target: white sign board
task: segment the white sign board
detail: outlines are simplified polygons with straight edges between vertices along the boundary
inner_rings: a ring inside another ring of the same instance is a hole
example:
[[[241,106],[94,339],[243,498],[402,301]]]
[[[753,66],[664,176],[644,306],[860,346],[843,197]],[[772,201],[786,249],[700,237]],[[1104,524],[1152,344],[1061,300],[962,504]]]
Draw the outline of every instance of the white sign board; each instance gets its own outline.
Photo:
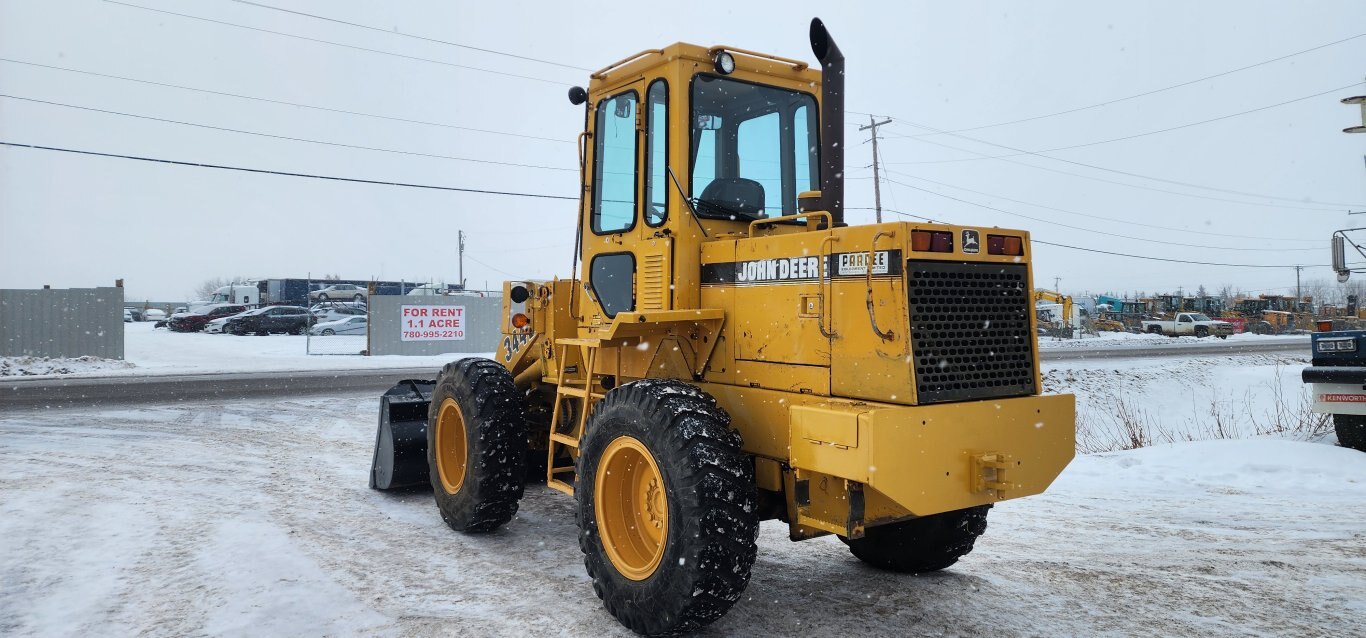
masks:
[[[866,275],[868,271],[868,262],[869,254],[864,252],[858,253],[844,253],[838,255],[837,274],[841,276]],[[880,275],[888,273],[888,259],[889,253],[885,251],[879,251],[874,254],[873,261],[873,274]]]
[[[466,328],[465,306],[421,305],[401,305],[401,341],[437,341],[464,340]]]

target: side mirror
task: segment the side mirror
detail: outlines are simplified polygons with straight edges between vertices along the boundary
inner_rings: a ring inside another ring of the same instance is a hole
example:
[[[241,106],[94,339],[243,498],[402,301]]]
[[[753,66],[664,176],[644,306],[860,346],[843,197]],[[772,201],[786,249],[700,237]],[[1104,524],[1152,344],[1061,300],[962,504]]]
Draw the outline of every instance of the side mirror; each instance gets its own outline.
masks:
[[[1337,279],[1339,283],[1345,283],[1350,278],[1350,271],[1346,265],[1345,246],[1345,238],[1340,234],[1335,234],[1332,238],[1332,268],[1337,274]]]
[[[568,93],[569,101],[574,105],[582,105],[587,99],[587,94],[586,90],[578,86],[574,86],[569,89]]]

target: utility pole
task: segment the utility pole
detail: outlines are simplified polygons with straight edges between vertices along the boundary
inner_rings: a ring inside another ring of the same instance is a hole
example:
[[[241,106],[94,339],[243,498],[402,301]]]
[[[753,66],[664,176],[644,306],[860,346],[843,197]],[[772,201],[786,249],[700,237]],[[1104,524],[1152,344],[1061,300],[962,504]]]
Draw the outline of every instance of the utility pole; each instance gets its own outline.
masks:
[[[869,125],[860,127],[859,131],[869,130],[871,135],[874,177],[876,223],[882,223],[882,209],[880,199],[880,183],[877,127],[890,123],[893,119],[889,118],[881,122],[874,122],[874,116],[869,115]]]
[[[1298,312],[1302,299],[1301,284],[1300,277],[1303,266],[1299,265],[1295,266],[1297,282],[1296,287],[1297,292],[1294,307]]]
[[[1057,293],[1061,294],[1060,287],[1060,277],[1055,276],[1055,285],[1054,289]]]
[[[465,279],[463,276],[463,258],[465,247],[465,236],[462,229],[458,233],[458,252],[459,256],[458,265],[458,276],[460,289],[463,291],[465,288]]]

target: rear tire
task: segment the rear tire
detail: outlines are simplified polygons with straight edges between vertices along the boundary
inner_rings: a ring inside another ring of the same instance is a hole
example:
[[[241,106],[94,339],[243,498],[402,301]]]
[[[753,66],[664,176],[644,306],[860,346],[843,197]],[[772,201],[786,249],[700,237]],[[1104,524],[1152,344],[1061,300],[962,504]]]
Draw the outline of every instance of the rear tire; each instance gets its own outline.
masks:
[[[757,551],[758,521],[752,462],[741,450],[741,437],[729,427],[729,418],[711,396],[692,385],[675,380],[647,379],[623,385],[608,392],[590,414],[577,465],[577,516],[586,569],[606,609],[625,627],[643,635],[670,635],[697,630],[723,616],[744,592]]]
[[[880,569],[904,573],[923,573],[941,570],[952,565],[972,550],[976,539],[985,532],[987,525],[987,513],[991,504],[933,515],[867,529],[862,539],[842,539],[849,547],[851,553],[865,563]]]
[[[441,372],[431,398],[428,420],[428,466],[435,499],[443,520],[454,530],[469,533],[491,532],[509,521],[516,514],[522,494],[528,436],[525,398],[515,386],[510,372],[502,365],[488,359],[468,358],[447,364]]]
[[[357,294],[353,296],[353,301],[356,303],[360,303],[365,301],[365,297],[361,294]]]
[[[1150,326],[1147,331],[1148,333],[1161,335],[1163,334],[1161,326]]]
[[[1366,452],[1366,416],[1334,414],[1333,419],[1336,433],[1340,446]]]

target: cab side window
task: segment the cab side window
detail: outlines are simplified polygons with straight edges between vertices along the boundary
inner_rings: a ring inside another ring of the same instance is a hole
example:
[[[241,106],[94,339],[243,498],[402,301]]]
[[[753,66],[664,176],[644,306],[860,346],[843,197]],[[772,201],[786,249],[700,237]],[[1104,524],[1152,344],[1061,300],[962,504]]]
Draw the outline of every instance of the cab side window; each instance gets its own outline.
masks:
[[[644,185],[646,206],[644,216],[647,226],[658,226],[667,219],[667,207],[669,187],[667,172],[668,122],[667,84],[663,79],[652,82],[647,92],[647,131],[645,161],[646,181]]]
[[[594,192],[591,226],[594,233],[601,234],[621,232],[634,226],[636,206],[636,166],[638,137],[635,128],[638,105],[637,93],[631,91],[601,101],[597,106],[594,147]]]

